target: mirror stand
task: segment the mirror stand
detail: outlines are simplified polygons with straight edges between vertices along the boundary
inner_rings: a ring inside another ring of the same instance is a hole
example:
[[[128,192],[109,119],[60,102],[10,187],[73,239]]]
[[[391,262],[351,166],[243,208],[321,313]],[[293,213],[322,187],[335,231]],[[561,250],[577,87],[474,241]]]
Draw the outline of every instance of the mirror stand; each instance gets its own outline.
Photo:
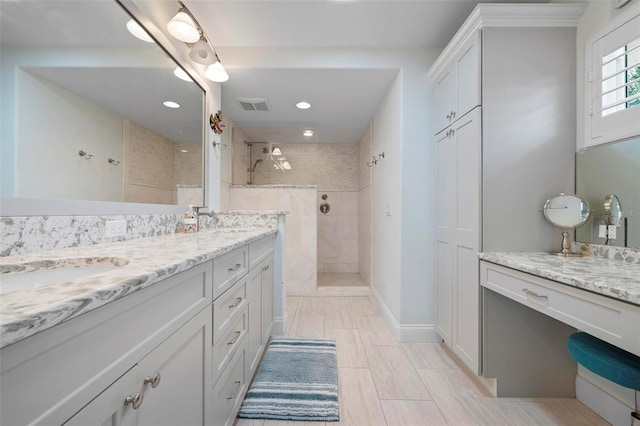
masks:
[[[582,252],[571,252],[571,244],[568,230],[565,229],[562,234],[561,252],[553,252],[552,254],[560,256],[569,257],[578,257],[582,256]]]

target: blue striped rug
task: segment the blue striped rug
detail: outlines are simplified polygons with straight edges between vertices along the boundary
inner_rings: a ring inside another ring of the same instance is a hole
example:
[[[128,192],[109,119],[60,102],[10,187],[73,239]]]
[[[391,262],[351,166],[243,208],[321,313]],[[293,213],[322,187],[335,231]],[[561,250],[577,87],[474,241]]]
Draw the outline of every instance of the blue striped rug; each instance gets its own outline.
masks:
[[[303,421],[339,421],[338,393],[337,384],[338,380],[337,369],[336,344],[334,340],[290,337],[274,337],[271,341],[253,382],[240,409],[238,417],[254,419],[269,419]]]

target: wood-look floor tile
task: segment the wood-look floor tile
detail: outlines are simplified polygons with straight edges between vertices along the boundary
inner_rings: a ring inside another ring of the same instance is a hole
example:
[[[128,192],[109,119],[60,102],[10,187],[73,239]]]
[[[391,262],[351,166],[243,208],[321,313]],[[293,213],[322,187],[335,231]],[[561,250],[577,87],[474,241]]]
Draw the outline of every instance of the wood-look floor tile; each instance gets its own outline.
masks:
[[[357,316],[365,316],[374,315],[376,316],[380,315],[380,311],[378,309],[371,301],[369,297],[348,297],[349,302],[350,302],[353,314]]]
[[[431,394],[434,398],[439,395],[447,396],[450,395],[471,395],[479,397],[490,396],[488,392],[468,376],[458,367],[451,369],[417,369],[417,372]]]
[[[359,333],[357,329],[332,329],[326,328],[325,333],[326,337],[331,338],[336,340],[337,350],[337,361],[338,367],[345,368],[369,368],[369,364],[361,340]]]
[[[324,297],[302,297],[297,310],[297,314],[306,315],[325,315],[324,304]]]
[[[380,400],[388,426],[415,426],[419,425],[440,426],[447,425],[446,421],[440,412],[435,402],[431,401],[392,400]]]
[[[287,296],[286,299],[287,316],[289,321],[293,321],[294,318],[298,308],[300,301],[301,298],[296,296]]]
[[[327,422],[303,421],[294,421],[272,420],[263,420],[247,419],[237,418],[233,426],[325,426]]]
[[[294,320],[291,325],[288,335],[302,337],[324,337],[325,333],[324,326],[324,315],[305,315],[297,313]]]
[[[495,408],[501,412],[503,417],[512,424],[523,425],[556,425],[560,426],[567,425],[602,426],[610,424],[609,423],[575,399],[560,399],[556,398],[544,399],[510,398],[494,398],[490,401]]]
[[[356,425],[369,426],[386,426],[385,419],[371,374],[369,369],[339,368],[340,423],[331,423],[331,425],[341,425],[352,426]]]
[[[420,377],[400,346],[365,346],[365,350],[374,382],[378,393],[379,399],[418,400],[431,400],[431,397]]]
[[[427,369],[458,368],[456,364],[445,350],[442,343],[403,343],[401,344],[406,354],[416,369]]]
[[[325,329],[353,329],[357,328],[355,318],[351,310],[351,304],[343,299],[335,297],[325,297]]]
[[[399,345],[389,330],[384,320],[381,316],[355,316],[356,322],[362,341],[363,345],[367,346],[374,345],[386,346]]]

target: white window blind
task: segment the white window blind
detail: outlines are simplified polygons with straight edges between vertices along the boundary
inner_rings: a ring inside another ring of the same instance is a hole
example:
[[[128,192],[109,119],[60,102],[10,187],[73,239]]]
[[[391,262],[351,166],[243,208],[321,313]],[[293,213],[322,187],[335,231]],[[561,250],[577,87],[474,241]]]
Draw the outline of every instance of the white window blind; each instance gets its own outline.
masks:
[[[591,97],[588,112],[591,126],[588,130],[592,140],[586,145],[592,145],[624,138],[640,134],[640,16],[637,16],[597,40],[592,44],[591,53],[591,64],[589,70],[589,83],[591,87]]]

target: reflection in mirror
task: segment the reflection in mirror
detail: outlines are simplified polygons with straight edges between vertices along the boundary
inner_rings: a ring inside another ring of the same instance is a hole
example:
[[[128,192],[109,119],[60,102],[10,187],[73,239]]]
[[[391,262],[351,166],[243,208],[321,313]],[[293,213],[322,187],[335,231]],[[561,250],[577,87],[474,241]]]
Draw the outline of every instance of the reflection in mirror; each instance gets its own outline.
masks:
[[[543,214],[546,220],[556,226],[564,229],[562,236],[561,251],[555,254],[566,256],[579,256],[582,254],[575,254],[571,252],[570,247],[569,235],[568,231],[581,226],[589,220],[591,213],[588,203],[584,200],[574,195],[569,195],[561,194],[548,200],[543,207]]]
[[[604,116],[632,107],[636,107],[640,105],[640,37],[627,43],[608,53],[602,57],[602,107],[601,114]]]
[[[607,225],[611,225],[619,227],[622,216],[622,208],[620,202],[618,198],[615,194],[610,194],[605,197],[604,205],[605,217],[605,222]]]
[[[640,248],[640,183],[640,138],[636,138],[600,146],[576,153],[576,193],[590,204],[593,209],[593,217],[589,224],[577,230],[576,235],[577,241],[599,244],[605,244],[607,236],[602,234],[600,226],[606,224],[604,198],[610,194],[615,194],[619,200],[621,207],[621,218],[616,238],[612,245]]]
[[[203,204],[203,90],[193,82],[177,78],[174,73],[177,64],[135,23],[124,9],[114,2],[42,1],[0,2],[0,26],[2,81],[2,197],[91,200],[164,204]],[[166,106],[165,101],[175,102],[174,109]],[[139,31],[135,37],[126,28]]]

